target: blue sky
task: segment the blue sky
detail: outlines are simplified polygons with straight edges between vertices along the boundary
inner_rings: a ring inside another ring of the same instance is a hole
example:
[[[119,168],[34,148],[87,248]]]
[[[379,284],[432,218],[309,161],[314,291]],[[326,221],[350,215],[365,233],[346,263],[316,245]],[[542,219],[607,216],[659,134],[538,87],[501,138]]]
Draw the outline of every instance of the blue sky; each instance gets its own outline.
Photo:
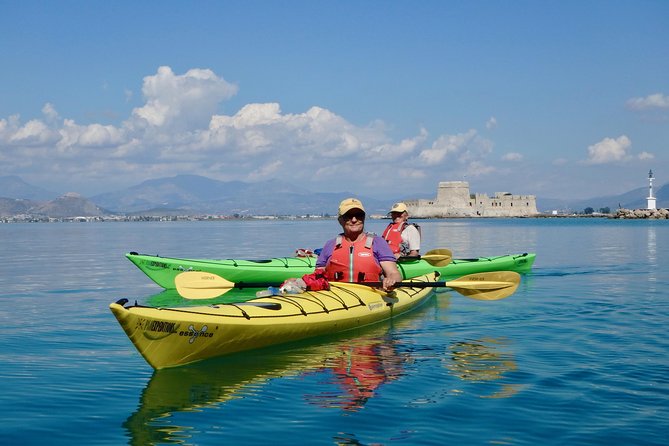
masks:
[[[654,169],[656,186],[669,182],[669,2],[664,0],[596,1],[212,1],[0,1],[0,175],[18,175],[27,182],[62,192],[75,191],[87,196],[122,189],[147,179],[193,173],[221,180],[260,181],[276,177],[319,191],[346,191],[379,198],[431,198],[439,181],[466,180],[473,192],[531,194],[546,198],[584,198],[620,193],[647,185],[648,169]]]

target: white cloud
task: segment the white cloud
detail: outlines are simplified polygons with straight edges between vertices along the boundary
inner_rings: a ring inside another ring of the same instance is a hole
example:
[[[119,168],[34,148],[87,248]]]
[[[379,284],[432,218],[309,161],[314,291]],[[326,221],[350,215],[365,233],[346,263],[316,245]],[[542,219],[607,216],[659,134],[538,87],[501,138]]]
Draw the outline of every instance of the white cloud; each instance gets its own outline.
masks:
[[[467,167],[465,172],[466,176],[475,177],[479,177],[491,174],[497,171],[495,167],[487,165],[480,161],[474,161],[469,163]]]
[[[623,135],[615,139],[611,138],[606,138],[599,142],[588,147],[588,157],[585,163],[588,164],[603,164],[613,162],[629,160],[628,150],[631,146],[631,141],[627,136]]]
[[[144,106],[133,110],[133,115],[151,125],[160,127],[173,126],[177,128],[191,128],[206,125],[220,102],[235,95],[238,87],[217,76],[210,69],[191,69],[183,75],[175,75],[169,66],[161,66],[155,75],[145,77],[142,89],[143,94],[147,102]]]
[[[651,153],[644,151],[638,155],[638,159],[643,160],[651,160],[655,158],[655,155]]]
[[[421,127],[416,134],[397,139],[391,138],[384,122],[374,121],[364,126],[355,125],[328,109],[314,106],[302,113],[283,113],[279,103],[249,103],[230,116],[219,112],[219,105],[237,92],[237,88],[210,70],[194,69],[177,75],[168,67],[160,67],[156,74],[144,78],[142,92],[146,103],[134,109],[125,121],[116,126],[99,123],[81,124],[72,119],[60,117],[53,104],[47,102],[42,109],[43,118],[22,123],[19,115],[0,120],[0,174],[11,173],[20,166],[33,166],[34,175],[66,183],[73,178],[99,183],[113,181],[125,185],[151,177],[168,176],[187,172],[224,180],[251,181],[276,177],[320,185],[321,191],[334,186],[342,188],[342,178],[356,178],[355,188],[365,187],[400,191],[424,183],[432,185],[456,173],[467,172],[474,177],[495,172],[486,162],[494,144],[474,129],[458,134],[443,134],[431,139],[427,130]]]
[[[656,93],[645,97],[638,97],[629,99],[626,104],[629,109],[636,110],[642,110],[658,108],[665,109],[669,109],[669,96],[665,95],[661,93]]]
[[[52,123],[58,120],[59,116],[54,106],[50,103],[46,103],[42,108],[42,112],[45,117],[46,121]]]
[[[478,137],[477,133],[474,129],[470,129],[468,132],[455,135],[442,135],[433,143],[431,148],[420,151],[420,159],[430,164],[437,164],[445,160],[450,154],[463,154],[466,152],[469,145],[475,142]]]
[[[520,161],[523,159],[523,155],[519,153],[515,152],[511,152],[504,154],[502,157],[503,160],[508,161]]]
[[[497,121],[495,117],[490,117],[486,123],[486,128],[490,130],[491,129],[493,129],[497,127]]]
[[[283,161],[277,160],[261,166],[257,169],[249,173],[249,179],[254,180],[258,180],[269,179],[276,176],[283,166]]]
[[[39,120],[30,120],[24,125],[12,132],[8,142],[13,145],[34,146],[38,146],[53,143],[58,140],[57,132],[52,131],[45,123]]]

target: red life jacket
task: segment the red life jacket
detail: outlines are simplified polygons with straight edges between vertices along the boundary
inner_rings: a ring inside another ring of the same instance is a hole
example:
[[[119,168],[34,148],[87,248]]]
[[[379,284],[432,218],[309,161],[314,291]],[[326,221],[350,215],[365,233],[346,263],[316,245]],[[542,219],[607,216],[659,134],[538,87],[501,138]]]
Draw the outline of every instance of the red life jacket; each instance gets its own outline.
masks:
[[[399,223],[390,223],[384,231],[382,236],[388,243],[391,249],[394,254],[400,252],[402,240],[401,234],[407,225],[406,221],[403,221]]]
[[[369,234],[364,234],[364,236],[359,238],[356,242],[350,242],[340,235],[337,237],[335,247],[332,254],[325,267],[325,276],[328,281],[349,282],[356,282],[377,281],[381,280],[382,269],[375,259],[372,246],[373,242],[373,236]]]

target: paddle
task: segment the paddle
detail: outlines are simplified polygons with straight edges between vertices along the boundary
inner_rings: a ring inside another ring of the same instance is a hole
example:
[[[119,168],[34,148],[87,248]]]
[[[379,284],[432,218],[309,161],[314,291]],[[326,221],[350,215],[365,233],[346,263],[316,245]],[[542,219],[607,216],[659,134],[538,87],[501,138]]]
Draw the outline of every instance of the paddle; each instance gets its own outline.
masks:
[[[463,276],[458,279],[444,282],[414,282],[405,281],[396,283],[396,287],[426,288],[431,287],[448,287],[467,297],[479,300],[498,300],[513,294],[521,281],[518,272],[498,271],[472,274]],[[250,283],[241,282],[237,283],[231,282],[215,274],[205,272],[189,271],[178,274],[175,278],[176,289],[181,296],[187,299],[209,299],[217,297],[226,293],[232,289],[253,288],[280,287],[280,283],[272,282]],[[374,287],[382,287],[382,282],[366,282],[359,285]],[[336,286],[338,282],[332,282],[331,286]]]
[[[452,258],[452,253],[450,250],[444,248],[431,250],[422,255],[414,256],[410,256],[400,257],[397,261],[402,262],[416,260],[424,260],[433,266],[439,267],[443,267],[447,265],[451,262]]]

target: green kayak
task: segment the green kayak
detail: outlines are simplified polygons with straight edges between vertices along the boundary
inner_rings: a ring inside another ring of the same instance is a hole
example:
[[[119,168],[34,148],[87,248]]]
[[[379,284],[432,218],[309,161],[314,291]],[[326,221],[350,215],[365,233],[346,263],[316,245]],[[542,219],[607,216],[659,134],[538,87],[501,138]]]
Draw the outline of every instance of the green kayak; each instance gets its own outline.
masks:
[[[186,271],[203,271],[218,275],[229,281],[236,283],[247,282],[280,282],[286,279],[298,277],[313,272],[316,262],[316,257],[283,257],[264,260],[208,259],[186,259],[156,256],[129,252],[126,257],[157,284],[166,289],[175,289],[174,279],[180,273]],[[428,260],[416,258],[399,259],[398,267],[404,278],[409,279],[435,271],[439,272],[442,278],[453,278],[474,273],[496,271],[513,271],[521,273],[529,271],[532,267],[536,254],[532,253],[517,254],[467,259],[454,259],[445,266],[438,266]]]

